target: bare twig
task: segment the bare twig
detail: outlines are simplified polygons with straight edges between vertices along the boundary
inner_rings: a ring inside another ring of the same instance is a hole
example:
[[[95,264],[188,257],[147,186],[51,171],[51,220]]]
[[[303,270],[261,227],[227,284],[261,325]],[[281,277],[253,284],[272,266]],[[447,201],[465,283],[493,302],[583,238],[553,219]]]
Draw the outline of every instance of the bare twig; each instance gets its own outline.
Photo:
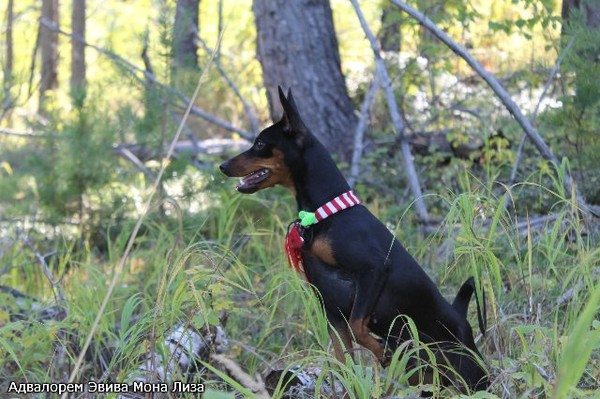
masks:
[[[52,137],[51,135],[47,135],[43,133],[36,132],[30,131],[19,131],[14,129],[8,128],[0,128],[0,133],[2,134],[19,137],[34,138],[48,138]]]
[[[353,151],[351,163],[350,174],[348,181],[349,184],[352,188],[358,178],[360,162],[361,160],[364,147],[364,135],[368,122],[369,110],[377,92],[379,87],[377,73],[375,73],[374,77],[362,103],[360,116],[355,130]]]
[[[89,43],[79,36],[62,30],[50,21],[43,19],[40,22],[50,30],[55,31],[74,40],[83,44],[87,47],[91,48],[119,63],[122,68],[126,71],[139,80],[138,73],[143,75],[148,81],[160,87],[167,92],[173,95],[177,98],[184,104],[180,108],[185,109],[190,102],[189,98],[179,91],[171,87],[165,85],[158,81],[155,76],[142,69],[124,58],[112,52],[98,46]],[[196,105],[192,104],[190,113],[199,117],[213,124],[226,130],[234,132],[238,134],[242,137],[250,141],[254,140],[254,134],[234,126],[222,119],[205,111]]]
[[[37,250],[34,245],[26,234],[19,228],[17,228],[16,233],[18,238],[33,252],[45,275],[51,284],[54,295],[56,300],[59,305],[65,307],[66,305],[66,299],[63,292],[62,288],[59,282],[55,279],[53,274],[43,255],[39,252]]]
[[[238,88],[235,84],[230,78],[227,73],[222,66],[220,60],[221,56],[215,57],[215,65],[223,78],[230,87],[234,92],[242,104],[243,107],[249,121],[252,133],[258,134],[259,130],[259,124],[257,119],[252,109],[248,103],[244,98]],[[211,51],[207,44],[197,35],[196,39],[201,45],[207,53],[211,53]],[[218,54],[218,49],[216,49],[217,53]],[[221,5],[221,2],[218,4]]]
[[[145,69],[145,75],[148,79],[149,76],[155,76],[151,61],[148,55],[148,49],[149,33],[148,28],[147,28],[144,35],[144,43],[141,55],[141,57],[144,63]],[[152,83],[151,80],[150,83]]]
[[[195,154],[196,153],[201,153],[199,141],[195,134],[194,133],[188,126],[184,126],[184,130],[183,131],[185,135],[190,141],[192,145]],[[178,126],[181,122],[181,117],[175,112],[171,112],[171,117]]]
[[[513,116],[544,158],[553,163],[557,168],[561,166],[558,160],[537,130],[532,125],[512,99],[510,95],[492,74],[487,71],[464,47],[457,43],[452,39],[432,21],[423,14],[414,8],[399,0],[389,0],[394,4],[415,19],[456,54],[465,60],[488,85],[502,102],[506,108]],[[569,171],[566,171],[563,183],[565,190],[569,193],[573,193],[580,207],[586,212],[591,213],[597,216],[600,215],[596,209],[592,209],[579,192],[577,188],[573,186],[573,181]],[[354,3],[357,0],[350,0]]]
[[[549,375],[544,369],[534,362],[533,365],[540,376],[545,380],[550,383],[552,383],[552,379]]]
[[[362,27],[371,45],[375,57],[376,67],[376,72],[381,80],[386,96],[389,111],[395,131],[399,139],[405,171],[415,203],[415,208],[418,215],[421,220],[426,223],[429,221],[429,215],[423,197],[419,181],[418,175],[415,169],[412,155],[408,143],[405,139],[405,134],[406,124],[399,112],[390,78],[383,60],[380,53],[380,47],[374,35],[370,29],[365,19],[357,0],[351,0]]]

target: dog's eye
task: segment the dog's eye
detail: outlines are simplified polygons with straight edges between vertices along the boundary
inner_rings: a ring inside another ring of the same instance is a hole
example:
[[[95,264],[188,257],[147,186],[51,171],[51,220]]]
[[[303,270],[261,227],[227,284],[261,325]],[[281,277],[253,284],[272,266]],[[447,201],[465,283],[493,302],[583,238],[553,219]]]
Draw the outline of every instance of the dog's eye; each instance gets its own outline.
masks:
[[[260,151],[261,150],[265,148],[266,144],[261,140],[257,140],[254,145],[255,149]]]

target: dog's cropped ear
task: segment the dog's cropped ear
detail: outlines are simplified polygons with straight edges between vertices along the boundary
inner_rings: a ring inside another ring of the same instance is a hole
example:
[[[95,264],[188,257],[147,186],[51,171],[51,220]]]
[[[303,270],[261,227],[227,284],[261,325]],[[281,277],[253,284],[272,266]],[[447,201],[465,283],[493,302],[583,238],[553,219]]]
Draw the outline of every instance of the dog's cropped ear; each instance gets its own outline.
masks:
[[[281,87],[278,87],[280,101],[283,108],[283,115],[282,120],[284,124],[284,128],[285,132],[297,138],[298,144],[302,144],[308,131],[300,116],[295,102],[292,93],[291,89],[289,89],[287,99]]]

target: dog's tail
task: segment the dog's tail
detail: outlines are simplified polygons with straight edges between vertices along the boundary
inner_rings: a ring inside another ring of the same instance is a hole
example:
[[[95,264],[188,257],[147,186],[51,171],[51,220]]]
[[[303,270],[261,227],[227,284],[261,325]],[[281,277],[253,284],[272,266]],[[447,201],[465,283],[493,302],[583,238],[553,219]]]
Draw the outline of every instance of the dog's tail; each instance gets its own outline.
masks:
[[[475,282],[473,277],[469,277],[463,284],[459,290],[452,304],[452,305],[462,316],[466,318],[469,303],[472,295],[475,293],[478,321],[480,330],[483,336],[487,328],[487,313],[485,297],[485,291],[482,286],[481,292],[482,294],[482,303],[481,305],[475,287]]]

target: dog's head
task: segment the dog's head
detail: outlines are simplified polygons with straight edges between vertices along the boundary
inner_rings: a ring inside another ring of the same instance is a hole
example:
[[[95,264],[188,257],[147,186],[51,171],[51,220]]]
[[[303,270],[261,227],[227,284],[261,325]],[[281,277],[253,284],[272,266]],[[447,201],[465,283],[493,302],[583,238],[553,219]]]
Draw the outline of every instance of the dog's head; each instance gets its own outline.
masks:
[[[238,192],[249,194],[280,184],[295,192],[294,183],[291,170],[301,157],[304,146],[312,138],[299,114],[290,89],[286,98],[280,86],[279,89],[279,96],[284,112],[280,121],[272,125],[259,133],[250,149],[221,164],[220,169],[224,174],[230,177],[241,177],[240,181],[237,187]]]

